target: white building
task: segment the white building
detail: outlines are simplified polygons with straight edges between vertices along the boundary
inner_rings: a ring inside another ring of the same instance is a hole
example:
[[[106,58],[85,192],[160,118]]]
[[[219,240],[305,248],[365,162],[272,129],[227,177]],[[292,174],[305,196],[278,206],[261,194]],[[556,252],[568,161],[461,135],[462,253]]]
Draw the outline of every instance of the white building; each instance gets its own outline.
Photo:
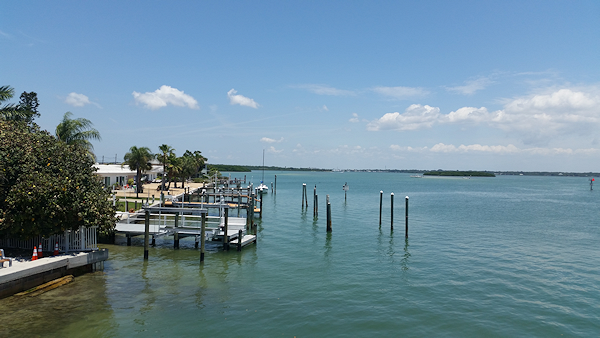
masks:
[[[129,166],[125,165],[122,168],[120,164],[100,164],[96,163],[93,167],[97,168],[96,174],[101,178],[105,186],[110,186],[116,183],[121,186],[124,186],[130,178],[135,180],[136,172],[129,169]],[[152,169],[143,173],[141,177],[147,177],[148,180],[153,180],[157,178],[157,174],[162,173],[163,168],[161,164],[152,162]]]

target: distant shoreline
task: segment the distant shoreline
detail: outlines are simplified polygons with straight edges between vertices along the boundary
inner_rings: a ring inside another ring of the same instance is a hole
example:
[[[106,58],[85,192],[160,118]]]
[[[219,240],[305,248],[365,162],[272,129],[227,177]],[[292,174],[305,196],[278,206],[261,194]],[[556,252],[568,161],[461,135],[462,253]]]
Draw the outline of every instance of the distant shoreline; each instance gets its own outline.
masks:
[[[451,170],[442,170],[438,169],[434,170],[402,169],[335,169],[313,168],[280,167],[276,166],[265,166],[263,170],[273,171],[303,171],[326,172],[378,172],[399,173],[422,174],[429,172],[434,172],[438,171],[447,172],[474,172],[489,173],[498,176],[502,175],[531,176],[556,176],[579,177],[600,177],[600,173],[596,172],[565,172],[533,171],[491,171]],[[262,170],[262,166],[227,165],[217,164],[209,164],[209,169],[214,168],[222,172],[250,172],[254,170]]]

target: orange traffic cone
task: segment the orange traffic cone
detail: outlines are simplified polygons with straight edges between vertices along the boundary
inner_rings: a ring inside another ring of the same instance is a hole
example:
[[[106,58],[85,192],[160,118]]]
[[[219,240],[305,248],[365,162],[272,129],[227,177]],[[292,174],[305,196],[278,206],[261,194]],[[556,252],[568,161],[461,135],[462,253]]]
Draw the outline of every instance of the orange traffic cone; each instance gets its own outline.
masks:
[[[31,261],[32,259],[32,261],[37,260],[38,256],[37,253],[37,249],[34,245],[33,253]]]
[[[42,248],[42,244],[40,243],[37,250],[39,251],[37,251],[38,255],[38,258],[42,258],[43,257]]]
[[[59,254],[58,242],[56,242],[54,250],[54,256],[60,255]]]

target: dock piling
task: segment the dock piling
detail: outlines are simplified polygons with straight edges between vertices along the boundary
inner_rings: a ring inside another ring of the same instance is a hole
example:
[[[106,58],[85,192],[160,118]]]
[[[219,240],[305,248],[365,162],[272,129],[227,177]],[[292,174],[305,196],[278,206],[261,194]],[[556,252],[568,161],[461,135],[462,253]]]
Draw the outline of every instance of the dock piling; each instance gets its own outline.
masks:
[[[225,208],[224,211],[224,226],[223,249],[227,251],[229,250],[228,228],[228,208]]]
[[[149,224],[150,214],[149,210],[145,210],[145,224],[144,243],[144,260],[148,260],[149,256]]]
[[[380,200],[379,217],[379,226],[381,226],[382,222],[382,202],[383,196],[383,192],[381,189],[380,194]]]
[[[175,214],[174,227],[174,232],[175,230],[174,237],[174,249],[179,249],[179,234],[177,230],[179,217],[179,213]]]
[[[331,213],[331,205],[329,199],[329,195],[326,195],[327,205],[327,232],[332,232],[332,228]]]
[[[274,189],[273,190],[276,195],[276,191],[277,179],[277,175],[275,175],[275,182]]]
[[[405,237],[408,238],[408,221],[409,215],[408,217],[409,198],[407,195],[405,198]]]
[[[206,220],[206,213],[202,213],[201,216],[201,245],[200,262],[202,263],[204,262],[205,250],[205,240]]]
[[[242,247],[242,241],[243,235],[243,231],[240,229],[238,232],[238,238],[237,251],[241,251]]]
[[[394,208],[394,194],[392,191],[391,196],[391,226],[391,230],[393,230],[393,224]]]

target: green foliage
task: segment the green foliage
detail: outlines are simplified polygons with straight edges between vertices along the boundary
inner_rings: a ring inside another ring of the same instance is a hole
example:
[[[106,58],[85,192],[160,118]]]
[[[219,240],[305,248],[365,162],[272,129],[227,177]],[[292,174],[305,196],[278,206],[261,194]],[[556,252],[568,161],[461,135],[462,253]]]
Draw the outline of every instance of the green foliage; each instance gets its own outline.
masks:
[[[38,109],[39,105],[36,92],[23,92],[20,97],[20,101],[18,105],[10,104],[6,104],[0,108],[0,119],[8,121],[18,121],[28,123],[32,123],[34,118],[39,116]],[[0,86],[0,103],[11,99],[14,95],[14,89],[9,86]]]
[[[129,151],[124,156],[124,162],[122,166],[128,165],[131,170],[136,170],[136,195],[140,192],[142,192],[141,178],[141,174],[146,171],[152,168],[150,161],[154,158],[154,156],[147,147],[142,147],[132,146]]]
[[[40,131],[36,124],[28,125],[21,122],[0,121],[0,206],[0,236],[25,239],[40,235],[45,236],[61,233],[68,229],[76,229],[82,226],[97,226],[101,235],[113,232],[116,220],[114,207],[109,199],[110,193],[103,188],[102,184],[94,172],[93,163],[85,149],[61,142],[45,131]]]
[[[92,128],[92,122],[84,118],[71,119],[72,113],[67,111],[63,116],[63,120],[57,125],[55,133],[56,136],[59,140],[64,142],[69,145],[77,145],[87,150],[89,155],[93,156],[92,149],[93,151],[93,146],[89,140],[100,140],[101,138],[99,133],[96,129]]]
[[[463,176],[484,177],[495,177],[495,174],[490,172],[472,171],[429,171],[431,172],[427,172],[423,173],[423,175],[432,176],[458,176],[465,177]]]

